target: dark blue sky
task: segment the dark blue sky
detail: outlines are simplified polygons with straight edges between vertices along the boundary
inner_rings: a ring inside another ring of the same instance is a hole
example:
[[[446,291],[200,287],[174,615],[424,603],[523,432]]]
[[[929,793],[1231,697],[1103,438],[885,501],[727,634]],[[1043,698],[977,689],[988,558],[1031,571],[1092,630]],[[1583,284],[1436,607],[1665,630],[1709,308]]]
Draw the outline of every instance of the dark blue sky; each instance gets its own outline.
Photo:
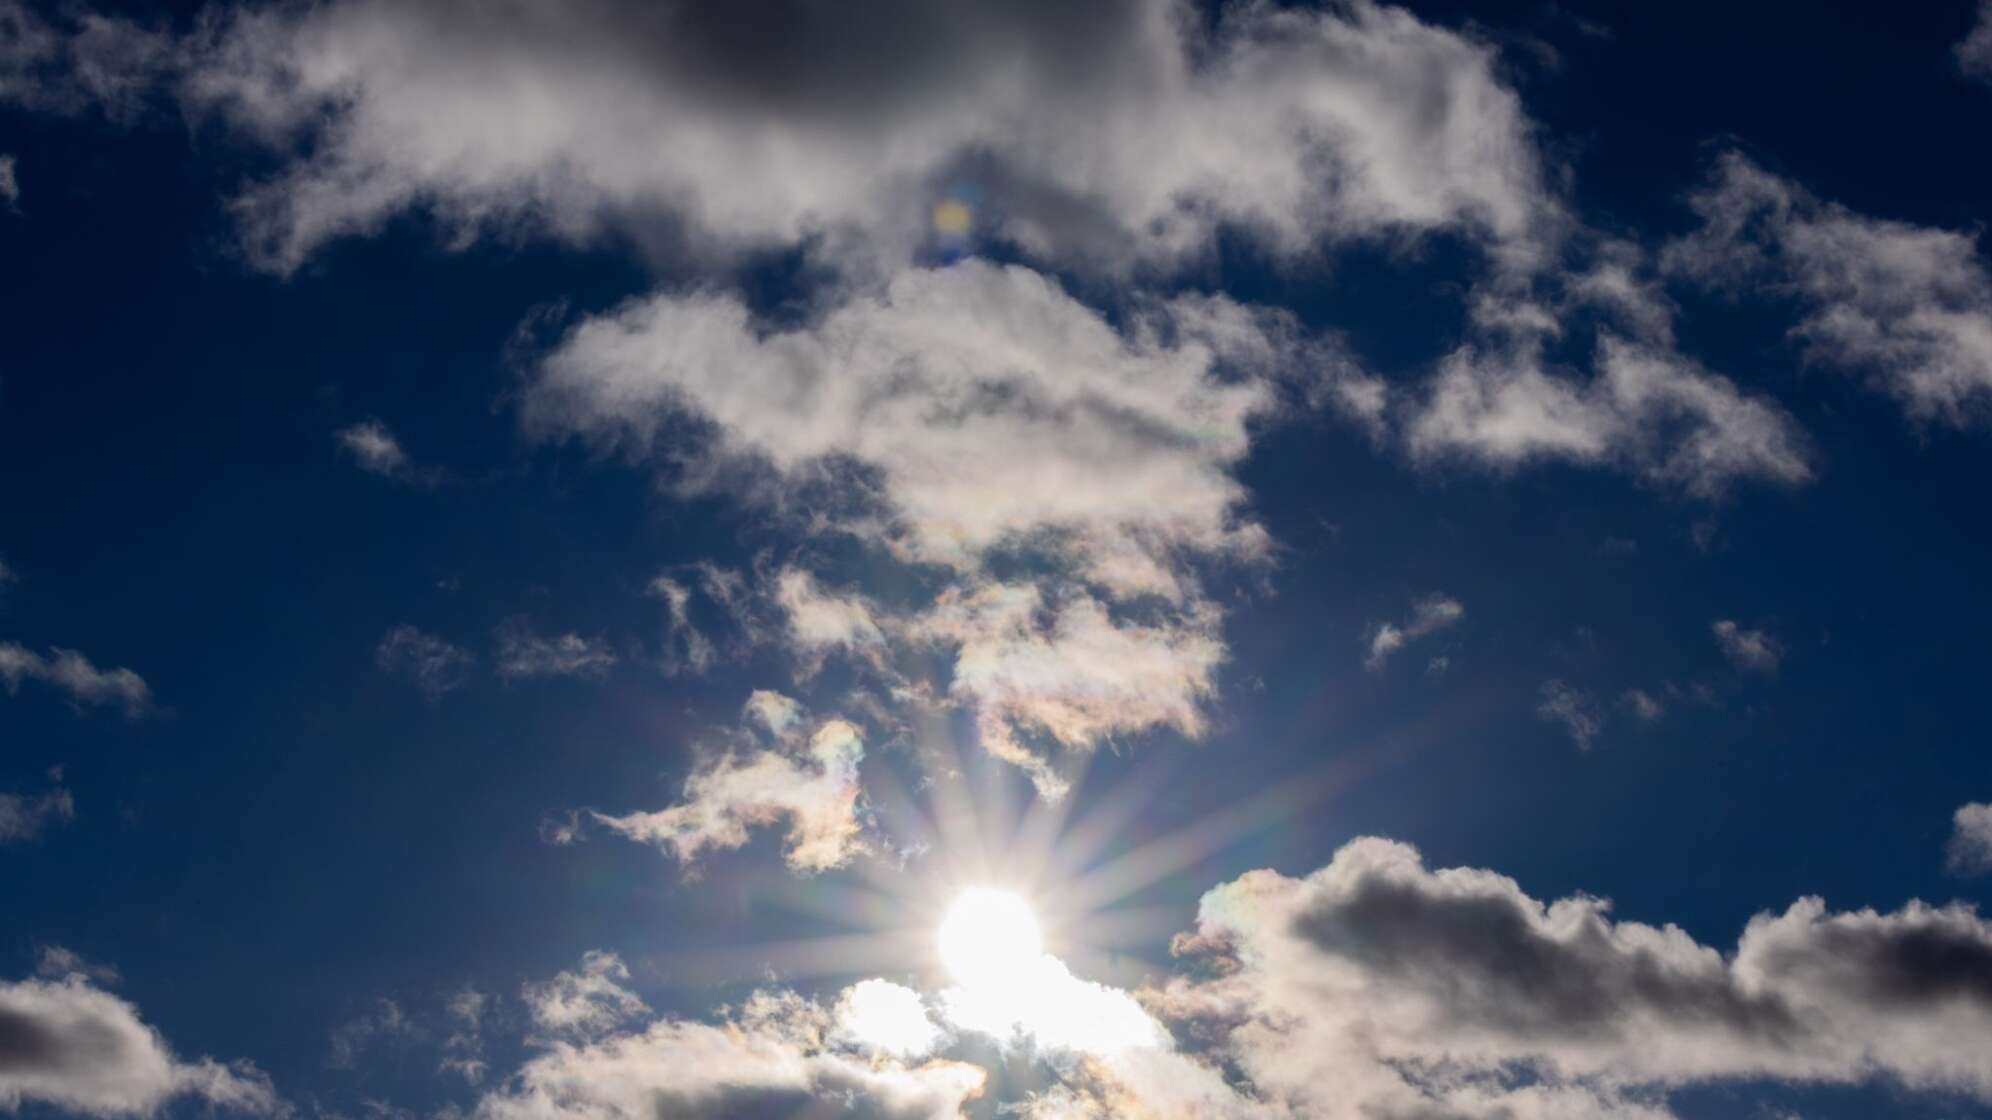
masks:
[[[652,293],[735,293],[770,324],[815,324],[875,281],[821,235],[706,252],[693,209],[631,219],[612,201],[584,236],[567,235],[557,194],[497,223],[458,226],[447,173],[280,267],[244,252],[245,187],[327,162],[341,114],[277,139],[184,92],[224,11],[123,12],[173,46],[114,103],[51,55],[0,88],[0,142],[19,187],[0,223],[0,640],[37,659],[0,692],[0,791],[26,806],[58,789],[74,801],[0,847],[0,978],[30,977],[53,945],[119,974],[95,984],[135,1007],[180,1056],[253,1062],[286,1106],[338,1115],[487,1107],[553,1034],[529,991],[596,949],[617,954],[656,1017],[710,1022],[771,983],[823,1002],[867,975],[923,987],[915,960],[802,968],[780,946],[871,927],[852,897],[881,881],[914,884],[937,861],[888,809],[892,787],[946,815],[927,754],[943,739],[984,815],[1037,800],[1028,779],[978,748],[991,696],[960,693],[948,643],[894,647],[892,674],[939,689],[915,714],[884,673],[838,652],[813,676],[770,599],[745,623],[695,595],[692,621],[725,649],[692,672],[656,578],[696,587],[704,564],[761,584],[788,567],[906,618],[951,581],[996,578],[1003,555],[962,576],[857,535],[809,531],[807,487],[771,503],[764,480],[690,487],[707,433],[669,427],[650,444],[535,411],[567,331]],[[1728,955],[1753,916],[1817,894],[1831,912],[1988,900],[1952,814],[1992,796],[1985,507],[1992,366],[1966,367],[1956,416],[1915,411],[1912,352],[1864,362],[1844,336],[1808,348],[1792,328],[1836,301],[1886,318],[1916,311],[1813,282],[1849,262],[1802,256],[1806,229],[1980,230],[1992,195],[1992,93],[1953,54],[1978,13],[1945,5],[1410,5],[1422,25],[1492,59],[1491,87],[1513,92],[1561,231],[1526,278],[1501,282],[1497,246],[1519,239],[1469,216],[1341,227],[1332,204],[1300,254],[1223,215],[1188,262],[1114,268],[981,223],[962,260],[1020,261],[1120,325],[1182,291],[1281,310],[1395,395],[1379,427],[1340,416],[1296,371],[1220,473],[1240,486],[1230,517],[1266,531],[1256,559],[1185,544],[1169,555],[1216,611],[1223,658],[1193,700],[1203,731],[1130,717],[1089,747],[1037,737],[1032,747],[1085,773],[1059,811],[1106,834],[1071,857],[1092,868],[1186,837],[1183,856],[1106,899],[1108,982],[1132,989],[1191,969],[1168,950],[1206,891],[1259,867],[1300,878],[1364,835],[1411,844],[1430,868],[1490,868],[1537,900],[1608,897],[1612,921],[1667,926]],[[1801,481],[1738,468],[1709,492],[1649,465],[1698,437],[1695,413],[1607,421],[1600,452],[1415,451],[1416,412],[1449,354],[1506,351],[1470,309],[1518,284],[1562,319],[1542,355],[1575,385],[1602,379],[1591,340],[1615,312],[1567,295],[1612,240],[1635,246],[1645,290],[1667,305],[1669,352],[1780,411],[1809,468]],[[579,809],[623,815],[670,807],[758,688],[862,724],[869,851],[814,873],[784,866],[782,812],[684,861],[587,821],[579,843],[549,843],[546,826]],[[1683,1117],[1992,1117],[1992,1071],[1984,1055],[1919,1073],[1880,1057],[1848,1073],[1661,1074],[1589,1067],[1588,1081]],[[1690,204],[1729,153],[1802,195],[1788,226],[1743,235],[1777,260],[1726,284],[1662,266],[1665,247],[1706,228]],[[1930,982],[1950,1031],[1992,1025],[1983,928]],[[500,674],[506,626],[612,656],[608,669]],[[91,698],[48,668],[63,649],[144,679],[142,711]],[[486,993],[478,1085],[444,1072],[452,995]],[[402,626],[467,658],[427,689],[383,645]],[[1929,289],[1971,332],[1992,330],[1982,254],[1975,289]],[[1014,1055],[974,1111],[1058,1078]],[[373,470],[338,434],[377,422],[406,458]],[[53,1117],[91,1110],[10,1089],[0,1060],[0,1108]],[[1888,1005],[1852,1029],[1913,1036],[1911,1010]],[[1281,1093],[1228,1051],[1232,1084],[1264,1103]],[[1114,617],[1173,628],[1178,607],[1131,600]],[[58,36],[85,26],[85,8],[28,6]],[[1458,615],[1420,628],[1419,604],[1444,598]],[[797,1106],[756,1101],[720,1115],[790,1115]],[[730,91],[723,50],[695,79]],[[327,180],[357,198],[369,183],[349,166]],[[1367,665],[1384,623],[1409,638]],[[844,80],[769,53],[803,82]],[[205,1109],[184,1093],[132,1111]],[[434,25],[470,18],[464,5],[435,4]],[[966,1033],[950,1055],[993,1061]],[[1663,1029],[1630,1009],[1629,1038]],[[1287,1097],[1293,1115],[1345,1115]]]

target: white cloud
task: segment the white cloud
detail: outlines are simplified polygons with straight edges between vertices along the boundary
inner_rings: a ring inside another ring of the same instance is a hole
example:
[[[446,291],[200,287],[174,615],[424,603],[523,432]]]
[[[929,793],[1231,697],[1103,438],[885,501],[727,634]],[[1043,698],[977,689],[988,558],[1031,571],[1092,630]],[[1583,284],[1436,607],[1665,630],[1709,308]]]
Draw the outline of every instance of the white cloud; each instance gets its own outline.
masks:
[[[680,483],[698,488],[730,482],[788,512],[812,531],[849,532],[904,561],[934,567],[955,580],[929,607],[886,607],[861,597],[826,593],[806,571],[790,568],[777,575],[775,597],[806,673],[834,648],[883,664],[892,639],[955,646],[950,696],[975,705],[987,746],[1056,787],[1043,746],[1086,750],[1111,735],[1168,725],[1193,736],[1205,726],[1200,707],[1224,652],[1217,611],[1202,598],[1195,563],[1259,561],[1269,550],[1264,529],[1238,515],[1244,492],[1229,471],[1248,451],[1253,421],[1278,412],[1281,387],[1353,378],[1338,350],[1303,335],[1293,321],[1216,298],[1190,297],[1140,306],[1119,329],[1042,275],[970,261],[950,268],[907,270],[876,294],[854,296],[802,328],[764,329],[730,296],[657,296],[580,325],[547,356],[528,398],[527,419],[539,431],[583,433],[636,454],[673,458]],[[1032,583],[1004,582],[988,573],[991,560],[1024,551],[1047,572]],[[658,439],[668,422],[688,415],[712,426],[705,443]]]
[[[839,1046],[832,1012],[791,992],[758,992],[717,1025],[664,1017],[639,1028],[582,1039],[541,1039],[539,1052],[498,1089],[484,1096],[473,1109],[474,1120],[605,1120],[641,1116],[720,1120],[727,1117],[801,1114],[820,1104],[851,1120],[957,1120],[965,1103],[980,1093],[987,1075],[977,1067],[953,1061],[906,1062],[882,1053],[854,1054]]]
[[[630,839],[655,844],[688,865],[709,848],[738,848],[748,841],[750,828],[787,822],[786,861],[795,870],[815,873],[842,865],[863,848],[859,772],[864,748],[857,729],[845,720],[823,720],[805,742],[793,727],[794,719],[778,718],[765,693],[758,692],[749,700],[748,713],[777,733],[777,746],[743,753],[730,750],[701,761],[684,784],[684,800],[668,809],[624,815],[590,814],[597,822]]]
[[[1588,382],[1558,371],[1544,360],[1541,338],[1533,335],[1502,345],[1469,344],[1446,357],[1407,429],[1407,444],[1415,460],[1438,462],[1462,458],[1506,470],[1542,460],[1620,466],[1650,481],[1703,497],[1719,497],[1738,480],[1753,479],[1791,486],[1813,476],[1805,438],[1787,412],[1766,398],[1747,395],[1728,379],[1709,372],[1665,346],[1601,331],[1594,356],[1595,374]]]
[[[628,968],[616,954],[594,949],[583,955],[579,971],[559,973],[550,981],[528,983],[522,993],[534,1026],[548,1037],[585,1041],[607,1036],[628,1022],[648,1014],[650,1010],[640,997],[622,985],[631,978]]]
[[[1539,718],[1562,725],[1580,750],[1589,750],[1603,729],[1605,717],[1592,696],[1557,678],[1543,682],[1536,711]]]
[[[943,1041],[947,1034],[933,1021],[916,991],[881,979],[867,979],[844,990],[832,1010],[834,1025],[832,1037],[861,1050],[902,1059],[920,1058],[932,1053]]]
[[[76,814],[73,796],[67,788],[59,784],[37,795],[0,793],[0,846],[37,840],[50,827],[73,820]]]
[[[171,1100],[195,1096],[214,1106],[261,1115],[275,1114],[280,1106],[267,1078],[247,1064],[224,1065],[206,1057],[186,1062],[175,1057],[158,1031],[143,1022],[132,1004],[99,988],[81,968],[61,976],[0,982],[0,1109],[11,1111],[36,1104],[95,1117],[151,1117]]]
[[[1692,235],[1670,244],[1663,258],[1672,270],[1733,292],[1755,283],[1796,300],[1807,312],[1792,331],[1811,361],[1866,373],[1919,420],[1961,425],[1987,415],[1992,398],[1992,282],[1978,253],[1975,235],[1860,215],[1761,169],[1741,155],[1729,152],[1718,161],[1711,184],[1690,198],[1704,225]]]
[[[1745,629],[1733,620],[1723,619],[1712,623],[1711,630],[1722,653],[1737,668],[1762,672],[1775,672],[1783,657],[1785,648],[1773,636],[1761,629]]]
[[[170,37],[127,20],[76,10],[66,11],[53,23],[38,15],[20,0],[0,0],[0,104],[11,102],[34,110],[75,114],[94,107],[114,119],[128,119],[137,112],[144,98],[179,64],[179,47]]]
[[[0,201],[9,211],[18,212],[19,207],[20,189],[17,173],[17,164],[16,157],[10,154],[0,154]]]
[[[1981,0],[1977,21],[1965,39],[1958,43],[1954,49],[1957,61],[1963,72],[1970,76],[1984,80],[1992,81],[1992,0]]]
[[[375,655],[376,663],[382,671],[409,679],[429,698],[435,699],[465,683],[468,669],[475,659],[468,652],[438,637],[427,634],[410,625],[402,624],[390,629],[376,648]]]
[[[1752,918],[1731,955],[1697,943],[1678,927],[1610,920],[1607,902],[1581,895],[1544,904],[1501,875],[1477,869],[1426,870],[1413,848],[1366,838],[1345,846],[1329,865],[1300,880],[1256,870],[1205,895],[1195,930],[1175,946],[1203,967],[1149,995],[1150,1006],[1238,1073],[1243,1093],[1214,1115],[1553,1117],[1670,1118],[1666,1090],[1721,1079],[1849,1084],[1887,1077],[1915,1089],[1949,1089],[1992,1101],[1992,1066],[1979,1042],[1992,1027],[1992,991],[1974,980],[1992,967],[1992,926],[1963,905],[1830,914],[1816,898]],[[1146,1085],[1123,1074],[1108,1088],[1139,1097]]]
[[[398,438],[381,421],[369,419],[334,432],[335,441],[365,472],[423,487],[433,487],[442,481],[442,473],[435,468],[419,465],[411,458]]]
[[[254,257],[288,271],[325,240],[375,230],[391,215],[421,206],[462,237],[529,224],[578,240],[612,232],[654,237],[665,227],[704,252],[809,242],[846,257],[859,249],[893,267],[934,236],[931,214],[953,183],[973,183],[970,236],[995,235],[1062,263],[1171,261],[1207,250],[1218,224],[1234,225],[1281,254],[1303,254],[1323,239],[1462,227],[1516,254],[1557,217],[1518,97],[1499,80],[1492,47],[1363,0],[1318,13],[1254,3],[1229,5],[1214,24],[1172,0],[1127,0],[1091,5],[857,4],[826,11],[749,4],[722,17],[695,3],[632,7],[595,0],[542,9],[352,0],[302,9],[260,9],[239,15],[190,52],[184,95],[302,158],[237,201]]]
[[[467,987],[450,996],[444,1003],[450,1029],[443,1042],[440,1070],[455,1073],[471,1085],[482,1084],[488,1068],[484,1055],[483,1024],[492,1003],[490,995]]]
[[[1372,670],[1380,670],[1390,656],[1410,642],[1454,625],[1464,616],[1464,608],[1457,600],[1436,592],[1414,602],[1411,616],[1401,623],[1385,622],[1376,625],[1370,633],[1368,654],[1364,663]]]
[[[604,674],[616,664],[617,659],[605,640],[584,638],[574,633],[545,637],[533,632],[524,619],[514,619],[499,628],[497,633],[496,672],[506,679],[545,676],[579,676]]]
[[[23,680],[39,681],[62,692],[77,706],[120,706],[128,718],[137,718],[151,711],[153,704],[150,688],[142,678],[127,668],[99,670],[83,655],[73,650],[53,648],[48,656],[40,655],[16,643],[0,642],[0,677],[10,694],[15,693]]]
[[[1947,866],[1954,874],[1973,875],[1992,872],[1992,803],[1968,803],[1957,810],[1953,816],[1954,830],[1947,844]]]

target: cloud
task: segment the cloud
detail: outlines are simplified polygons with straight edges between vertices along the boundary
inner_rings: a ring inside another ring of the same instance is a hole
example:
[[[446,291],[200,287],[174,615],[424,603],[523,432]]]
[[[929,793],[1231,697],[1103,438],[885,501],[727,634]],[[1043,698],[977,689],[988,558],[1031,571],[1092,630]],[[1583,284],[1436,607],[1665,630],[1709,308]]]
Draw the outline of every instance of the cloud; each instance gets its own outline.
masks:
[[[367,1011],[335,1028],[331,1033],[327,1063],[336,1069],[353,1069],[362,1053],[379,1041],[411,1038],[419,1034],[419,1030],[394,1000],[379,997]]]
[[[39,795],[0,793],[0,846],[35,841],[51,827],[74,820],[76,813],[73,796],[67,788],[58,784]],[[60,771],[54,775],[59,783]]]
[[[1086,750],[1109,735],[1167,725],[1194,735],[1204,724],[1198,708],[1223,653],[1216,610],[1203,599],[1195,564],[1261,562],[1269,550],[1264,529],[1238,515],[1245,492],[1229,472],[1249,450],[1252,423],[1278,412],[1284,388],[1354,377],[1340,352],[1284,317],[1206,296],[1145,303],[1117,327],[1046,278],[1022,268],[967,262],[948,268],[907,270],[877,293],[854,296],[801,327],[764,328],[731,296],[659,295],[579,325],[546,356],[527,398],[526,421],[536,432],[582,434],[636,456],[665,459],[681,485],[700,490],[727,484],[797,518],[809,532],[852,534],[896,560],[933,569],[953,580],[930,604],[886,604],[824,591],[811,575],[793,567],[777,575],[775,595],[806,672],[833,648],[883,663],[886,639],[956,646],[949,696],[975,704],[988,746],[1049,780],[1050,764],[1023,739],[1040,731],[1059,747]],[[1023,554],[1045,575],[1028,583],[995,577],[992,567]],[[1086,642],[1133,658],[1126,667],[1072,655]]]
[[[868,979],[843,990],[831,1012],[834,1023],[832,1038],[863,1051],[903,1059],[921,1058],[934,1052],[946,1037],[946,1032],[932,1021],[917,991],[880,979]]]
[[[1668,245],[1662,259],[1672,271],[1734,294],[1754,286],[1797,302],[1806,312],[1791,332],[1810,361],[1860,372],[1898,399],[1913,419],[1962,425],[1987,415],[1992,396],[1992,285],[1971,234],[1864,216],[1815,196],[1733,152],[1718,159],[1710,184],[1689,199],[1704,224],[1694,233]]]
[[[525,677],[602,675],[616,664],[617,659],[604,640],[583,638],[573,632],[546,638],[533,632],[525,619],[514,619],[500,627],[497,633],[496,672],[507,680]]]
[[[136,719],[152,710],[153,702],[150,688],[142,678],[127,668],[99,670],[83,655],[73,650],[53,648],[48,656],[40,655],[16,643],[0,642],[0,678],[12,695],[23,680],[37,681],[63,692],[74,706],[120,706],[128,718]]]
[[[473,988],[467,987],[450,996],[444,1004],[450,1028],[443,1042],[443,1054],[439,1067],[442,1071],[455,1073],[472,1086],[482,1084],[488,1068],[484,1055],[483,1026],[492,1001],[490,996]]]
[[[1992,81],[1992,0],[1981,0],[1977,21],[1965,39],[1959,42],[1954,49],[1956,59],[1962,71],[1969,76],[1984,80]]]
[[[1539,718],[1562,725],[1580,750],[1589,750],[1604,727],[1605,717],[1592,696],[1557,678],[1543,682],[1536,712]]]
[[[583,956],[579,972],[561,972],[551,981],[528,983],[522,993],[534,1026],[547,1037],[588,1040],[608,1035],[626,1023],[649,1013],[649,1008],[638,996],[622,985],[631,978],[628,968],[616,954],[593,949]]]
[[[1953,816],[1954,830],[1946,848],[1947,868],[1956,875],[1974,875],[1992,872],[1992,803],[1968,803],[1957,810]]]
[[[1239,1115],[1669,1118],[1665,1092],[1681,1086],[1727,1079],[1851,1084],[1886,1077],[1913,1088],[1960,1091],[1992,1101],[1992,1068],[1978,1042],[1992,1023],[1992,926],[1962,905],[1832,913],[1816,898],[1752,918],[1731,955],[1698,943],[1677,927],[1611,920],[1608,902],[1580,895],[1543,904],[1506,877],[1479,869],[1428,870],[1406,845],[1366,837],[1343,847],[1329,865],[1300,880],[1256,870],[1205,895],[1195,931],[1178,937],[1175,948],[1200,966],[1147,996],[1151,1007],[1239,1075],[1241,1092],[1227,1112]]]
[[[797,871],[817,872],[844,865],[863,848],[859,772],[864,748],[857,728],[842,719],[823,720],[805,740],[796,724],[799,710],[772,703],[785,698],[757,691],[748,704],[748,715],[764,724],[778,741],[774,747],[741,752],[729,750],[701,761],[684,784],[684,800],[668,809],[617,816],[593,812],[591,818],[621,835],[665,849],[686,865],[710,848],[739,848],[748,842],[750,828],[787,822],[786,862]]]
[[[16,157],[10,154],[0,154],[0,203],[11,212],[19,213],[20,188],[17,174],[17,166]]]
[[[1372,670],[1380,670],[1389,657],[1410,642],[1454,625],[1464,616],[1464,608],[1457,600],[1436,592],[1414,602],[1411,616],[1401,623],[1383,622],[1374,627],[1369,638],[1369,651],[1364,664]]]
[[[457,240],[530,226],[568,238],[663,237],[708,255],[807,243],[821,253],[882,258],[888,269],[948,237],[996,237],[1050,262],[1091,266],[1178,260],[1208,251],[1218,226],[1236,227],[1279,254],[1305,254],[1323,240],[1460,228],[1517,254],[1560,214],[1545,188],[1530,125],[1487,44],[1364,0],[1317,12],[1235,2],[1212,21],[1171,0],[1113,0],[1099,5],[859,2],[828,11],[769,3],[635,5],[589,0],[549,12],[523,4],[347,2],[241,12],[189,47],[182,94],[298,158],[236,201],[253,259],[287,272],[328,239],[372,232],[397,212],[425,209]]]
[[[1540,335],[1501,344],[1470,343],[1445,358],[1406,428],[1407,447],[1415,460],[1432,463],[1464,459],[1499,469],[1512,469],[1543,460],[1622,467],[1651,482],[1706,498],[1718,497],[1744,478],[1790,486],[1812,478],[1807,442],[1788,412],[1766,398],[1747,395],[1728,379],[1709,372],[1665,346],[1601,332],[1593,358],[1596,374],[1587,382],[1555,369],[1546,361]]]
[[[158,1032],[141,1020],[135,1006],[99,988],[85,972],[78,970],[60,976],[0,982],[0,1109],[11,1111],[36,1104],[95,1117],[151,1117],[174,1098],[197,1097],[214,1106],[259,1115],[273,1115],[280,1106],[267,1078],[247,1064],[224,1065],[206,1057],[187,1062],[177,1059]]]
[[[396,436],[380,421],[370,419],[334,432],[335,441],[364,471],[424,488],[438,485],[442,480],[442,473],[435,468],[419,465],[414,462]]]
[[[1722,653],[1736,668],[1769,673],[1777,669],[1784,655],[1784,647],[1772,636],[1762,629],[1745,629],[1733,620],[1723,619],[1712,623],[1711,630]]]
[[[382,671],[409,679],[428,697],[433,700],[466,683],[468,667],[476,660],[466,651],[438,637],[427,634],[410,625],[402,624],[391,628],[376,648],[375,661]]]
[[[947,1060],[913,1064],[871,1047],[867,1053],[854,1052],[839,1034],[836,1014],[792,992],[758,992],[716,1024],[664,1017],[632,1029],[602,1030],[587,1038],[541,1038],[538,1053],[472,1109],[474,1120],[598,1120],[634,1116],[702,1118],[801,1114],[818,1104],[832,1104],[837,1114],[859,1120],[955,1120],[965,1103],[980,1093],[987,1075],[977,1067]],[[855,988],[846,992],[839,1006],[851,1007]]]
[[[18,0],[0,0],[0,104],[11,103],[39,111],[72,114],[95,108],[116,120],[130,119],[161,80],[170,76],[180,61],[180,46],[169,36],[123,19],[80,10],[51,23]]]
[[[1620,698],[1621,704],[1642,722],[1651,723],[1659,721],[1665,714],[1665,705],[1644,689],[1634,688],[1625,691]]]

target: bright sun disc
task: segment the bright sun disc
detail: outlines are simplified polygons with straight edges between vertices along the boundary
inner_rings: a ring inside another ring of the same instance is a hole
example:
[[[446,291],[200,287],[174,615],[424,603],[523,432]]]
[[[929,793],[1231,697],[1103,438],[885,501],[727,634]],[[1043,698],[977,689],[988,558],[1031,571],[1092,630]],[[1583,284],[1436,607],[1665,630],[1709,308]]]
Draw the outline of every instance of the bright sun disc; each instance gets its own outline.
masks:
[[[939,948],[943,963],[958,982],[971,986],[1012,984],[1026,977],[1043,952],[1037,922],[1027,901],[1013,892],[979,886],[964,891],[951,906],[938,928]]]

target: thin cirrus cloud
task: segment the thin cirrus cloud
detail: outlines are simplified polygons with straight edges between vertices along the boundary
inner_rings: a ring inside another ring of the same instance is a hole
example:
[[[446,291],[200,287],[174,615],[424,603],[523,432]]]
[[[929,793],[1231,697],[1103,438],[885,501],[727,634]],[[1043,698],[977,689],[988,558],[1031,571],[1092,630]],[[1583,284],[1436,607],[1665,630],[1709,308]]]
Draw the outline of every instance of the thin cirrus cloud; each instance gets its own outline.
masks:
[[[499,676],[508,680],[532,677],[563,676],[601,676],[614,667],[618,659],[605,640],[570,633],[548,636],[536,633],[524,619],[512,619],[496,631],[495,669]]]
[[[1383,622],[1373,626],[1368,640],[1369,648],[1364,664],[1371,670],[1381,670],[1390,657],[1411,642],[1452,626],[1464,617],[1465,609],[1456,599],[1436,592],[1414,602],[1410,616],[1400,622]]]
[[[34,842],[51,828],[74,820],[76,813],[74,798],[70,790],[60,784],[61,770],[51,771],[52,787],[38,794],[0,793],[0,846]]]
[[[137,719],[154,709],[151,688],[138,674],[127,668],[99,669],[82,653],[57,647],[44,656],[16,643],[0,641],[0,678],[10,694],[16,693],[23,681],[33,681],[59,691],[76,707],[119,707],[128,718]]]
[[[225,1064],[206,1058],[184,1061],[175,1056],[157,1030],[144,1022],[132,1004],[100,986],[101,971],[86,968],[71,954],[59,951],[45,954],[43,975],[0,983],[0,1108],[12,1111],[27,1106],[49,1106],[72,1113],[101,1118],[154,1116],[170,1101],[192,1098],[221,1109],[257,1116],[279,1115],[281,1105],[266,1076],[245,1063]]]
[[[383,672],[409,680],[426,696],[433,700],[468,683],[470,667],[476,662],[474,655],[440,637],[426,633],[411,625],[402,624],[391,627],[374,650],[375,663]]]
[[[1605,728],[1606,716],[1593,695],[1560,679],[1552,679],[1544,682],[1540,689],[1536,714],[1541,720],[1560,725],[1580,750],[1589,750]]]

